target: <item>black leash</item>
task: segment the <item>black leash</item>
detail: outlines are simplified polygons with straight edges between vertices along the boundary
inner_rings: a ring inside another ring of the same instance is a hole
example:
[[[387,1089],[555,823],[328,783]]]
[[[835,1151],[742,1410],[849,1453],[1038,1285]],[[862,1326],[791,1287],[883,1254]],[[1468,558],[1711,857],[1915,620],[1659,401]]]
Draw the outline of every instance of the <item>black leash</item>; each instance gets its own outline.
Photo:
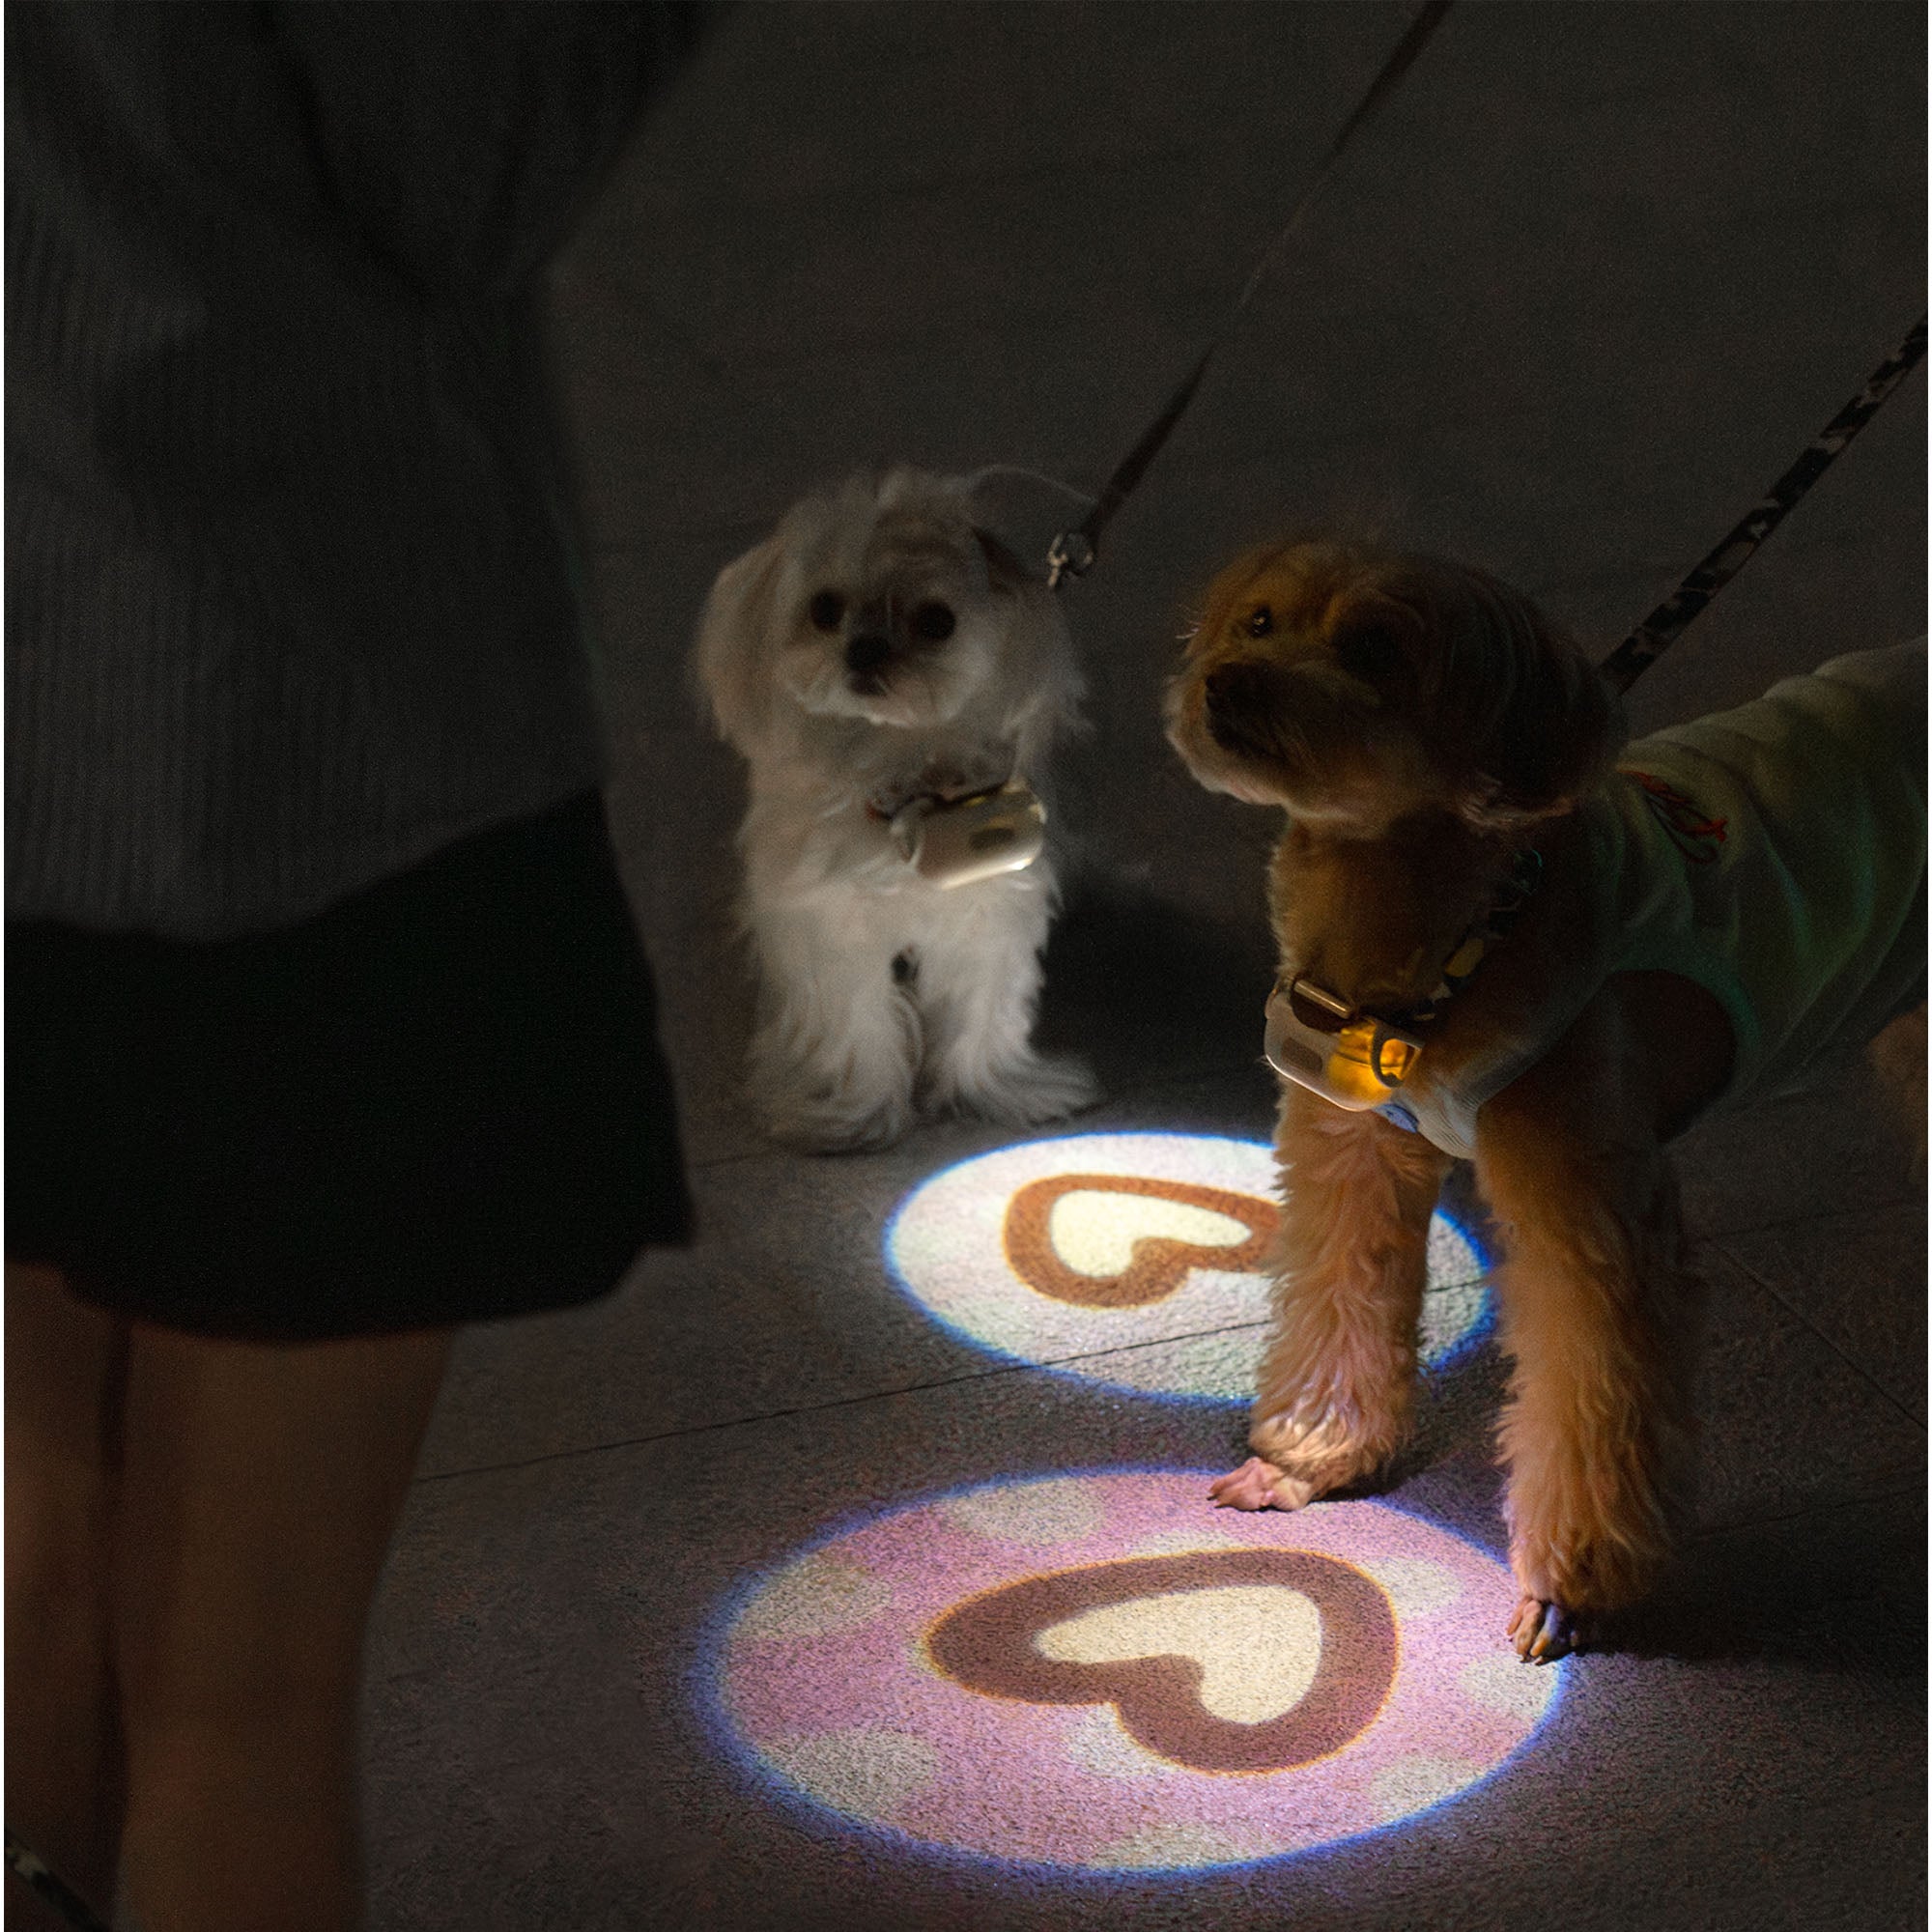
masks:
[[[1333,139],[1287,221],[1261,258],[1226,320],[1157,417],[1111,474],[1083,524],[1055,537],[1047,557],[1049,585],[1057,589],[1065,577],[1083,577],[1096,559],[1100,535],[1139,482],[1193,399],[1213,357],[1236,330],[1265,278],[1295,235],[1305,213],[1354,135],[1383,104],[1449,10],[1451,0],[1426,0],[1362,99]]]
[[[1923,316],[1899,347],[1874,373],[1861,393],[1847,404],[1771,488],[1763,499],[1689,573],[1675,592],[1656,608],[1599,667],[1605,678],[1622,694],[1681,634],[1738,571],[1843,450],[1925,353],[1927,325]]]
[[[1876,370],[1861,391],[1833,417],[1762,498],[1601,665],[1600,671],[1618,693],[1626,692],[1735,576],[1925,355],[1927,325],[1922,317],[1897,350]],[[1100,535],[1141,480],[1191,403],[1213,359],[1236,329],[1262,285],[1296,234],[1308,209],[1356,133],[1384,104],[1449,10],[1452,0],[1426,0],[1362,99],[1334,137],[1283,228],[1263,254],[1226,320],[1148,429],[1111,473],[1083,524],[1055,537],[1047,555],[1049,587],[1085,575],[1096,560]]]
[[[6,1865],[76,1932],[111,1932],[111,1928],[93,1913],[92,1909],[18,1838],[10,1827],[4,1833]]]

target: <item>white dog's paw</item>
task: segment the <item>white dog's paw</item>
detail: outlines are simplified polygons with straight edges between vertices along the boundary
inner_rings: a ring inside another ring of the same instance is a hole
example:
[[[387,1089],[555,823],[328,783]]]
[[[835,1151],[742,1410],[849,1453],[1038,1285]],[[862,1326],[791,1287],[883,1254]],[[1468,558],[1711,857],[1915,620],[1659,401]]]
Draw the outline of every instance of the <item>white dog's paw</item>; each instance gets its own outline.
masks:
[[[789,1098],[782,1101],[764,1100],[760,1108],[763,1126],[773,1139],[790,1148],[810,1152],[858,1152],[881,1151],[900,1140],[914,1122],[911,1106],[898,1101],[866,1108],[831,1100],[817,1102]]]
[[[967,1080],[937,1083],[930,1103],[938,1110],[954,1109],[1010,1125],[1033,1126],[1063,1119],[1094,1105],[1100,1096],[1099,1084],[1085,1064],[1074,1058],[1031,1056],[1024,1062]]]

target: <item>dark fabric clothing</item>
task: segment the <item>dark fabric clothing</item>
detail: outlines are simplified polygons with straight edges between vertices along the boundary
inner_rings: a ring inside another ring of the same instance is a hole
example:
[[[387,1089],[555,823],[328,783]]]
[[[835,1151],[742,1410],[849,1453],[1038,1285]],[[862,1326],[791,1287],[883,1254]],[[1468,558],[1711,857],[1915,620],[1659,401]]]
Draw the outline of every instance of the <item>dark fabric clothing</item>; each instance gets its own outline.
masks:
[[[123,1314],[198,1332],[302,1340],[503,1317],[576,1304],[611,1291],[641,1245],[684,1239],[691,1218],[648,976],[615,873],[599,800],[592,794],[541,816],[479,834],[288,930],[213,942],[102,934],[42,922],[8,928],[8,1255],[60,1266],[81,1297]]]
[[[710,10],[682,0],[8,0],[6,26],[8,1254],[59,1264],[81,1293],[121,1312],[201,1332],[308,1339],[476,1320],[565,1305],[610,1291],[641,1244],[683,1238],[689,1218],[670,1083],[655,1036],[651,982],[618,884],[597,797],[601,737],[541,325],[541,274],[646,97],[675,73]]]
[[[601,753],[539,325],[540,270],[604,171],[642,99],[675,71],[703,16],[692,5],[411,1],[10,0],[6,10],[7,845],[9,915],[206,939],[295,921],[473,830],[546,808],[597,782]]]

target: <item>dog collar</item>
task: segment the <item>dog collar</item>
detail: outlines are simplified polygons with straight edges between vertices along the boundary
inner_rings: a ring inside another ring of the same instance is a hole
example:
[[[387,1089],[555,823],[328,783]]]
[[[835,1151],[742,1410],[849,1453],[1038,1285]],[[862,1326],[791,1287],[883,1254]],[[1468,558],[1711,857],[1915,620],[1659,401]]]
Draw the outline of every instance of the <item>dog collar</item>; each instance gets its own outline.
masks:
[[[1508,880],[1453,949],[1430,996],[1415,1006],[1388,1017],[1364,1012],[1302,974],[1278,979],[1266,1002],[1264,1054],[1274,1071],[1350,1112],[1374,1110],[1412,1132],[1418,1128],[1414,1113],[1391,1097],[1408,1076],[1424,1050],[1424,1033],[1456,992],[1473,977],[1487,953],[1512,927],[1542,878],[1542,854],[1527,847],[1519,853]]]
[[[962,794],[929,782],[932,767],[909,786],[879,791],[868,795],[863,803],[867,816],[878,823],[890,824],[911,806],[923,805],[930,810],[967,804],[993,794],[1017,780],[1017,773],[1011,769],[1004,779],[993,783],[977,786],[969,793]]]

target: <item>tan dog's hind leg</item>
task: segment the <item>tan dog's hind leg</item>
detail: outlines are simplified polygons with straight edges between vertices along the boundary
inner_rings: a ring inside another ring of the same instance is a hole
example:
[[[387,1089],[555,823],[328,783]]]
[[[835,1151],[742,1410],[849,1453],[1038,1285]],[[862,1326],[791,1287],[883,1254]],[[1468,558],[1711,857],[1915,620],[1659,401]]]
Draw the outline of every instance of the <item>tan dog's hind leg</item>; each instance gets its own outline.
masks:
[[[1261,1371],[1249,1437],[1258,1457],[1210,1486],[1215,1502],[1240,1508],[1295,1507],[1379,1467],[1407,1437],[1414,1396],[1417,1326],[1425,1283],[1428,1225],[1449,1161],[1427,1142],[1368,1113],[1348,1113],[1298,1086],[1284,1086],[1276,1137],[1284,1213],[1269,1267],[1274,1281],[1275,1324]]]
[[[1679,1486],[1689,1469],[1691,1428],[1688,1385],[1695,1284],[1685,1264],[1675,1184],[1662,1147],[1640,1048],[1626,1027],[1615,994],[1605,992],[1551,1055],[1486,1106],[1479,1117],[1478,1178],[1496,1217],[1506,1253],[1497,1277],[1502,1345],[1514,1360],[1512,1394],[1498,1433],[1507,1471],[1512,1565],[1522,1596],[1508,1631],[1520,1656],[1546,1661],[1574,1647],[1577,1619],[1624,1605],[1643,1594],[1665,1557]]]

